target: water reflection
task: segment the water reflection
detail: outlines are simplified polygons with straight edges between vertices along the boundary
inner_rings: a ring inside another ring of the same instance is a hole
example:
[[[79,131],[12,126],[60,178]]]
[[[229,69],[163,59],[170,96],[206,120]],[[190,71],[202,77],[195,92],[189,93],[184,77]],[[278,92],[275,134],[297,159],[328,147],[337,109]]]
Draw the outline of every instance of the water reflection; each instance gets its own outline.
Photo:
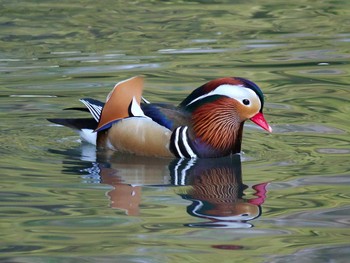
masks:
[[[187,207],[187,213],[191,216],[207,220],[199,223],[185,223],[189,227],[241,228],[249,228],[253,226],[249,221],[258,218],[262,211],[261,205],[265,202],[267,183],[260,183],[253,186],[253,198],[246,198],[244,192],[248,187],[242,181],[241,159],[238,154],[230,157],[210,159],[165,159],[127,155],[120,155],[110,151],[97,152],[85,145],[81,152],[81,160],[89,160],[91,165],[87,168],[79,169],[83,174],[84,180],[88,183],[96,183],[107,184],[113,187],[107,194],[110,201],[110,207],[123,210],[127,215],[136,216],[140,214],[140,207],[143,187],[175,187],[175,193],[192,203]],[[71,152],[66,156],[72,156]]]
[[[175,191],[184,199],[189,200],[193,203],[186,208],[189,215],[209,220],[207,222],[186,224],[187,226],[196,227],[237,228],[247,228],[252,227],[252,224],[247,222],[260,216],[262,211],[261,207],[266,197],[266,187],[267,183],[260,183],[252,187],[255,191],[254,198],[248,199],[244,197],[244,190],[248,188],[242,181],[241,164],[240,155],[217,159],[179,160],[173,162],[169,167],[173,185],[188,185],[192,186],[183,192]]]

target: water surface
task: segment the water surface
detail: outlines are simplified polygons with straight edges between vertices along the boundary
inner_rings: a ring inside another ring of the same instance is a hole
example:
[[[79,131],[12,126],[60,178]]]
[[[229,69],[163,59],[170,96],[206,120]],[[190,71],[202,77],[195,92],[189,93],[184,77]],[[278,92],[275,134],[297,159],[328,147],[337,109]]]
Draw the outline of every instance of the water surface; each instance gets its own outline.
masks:
[[[276,1],[194,1],[188,2],[140,1],[125,3],[121,1],[0,1],[0,88],[1,143],[0,219],[0,262],[282,262],[347,262],[350,256],[349,147],[350,108],[349,81],[349,30],[350,4],[346,1],[297,1],[287,4]],[[140,74],[146,77],[145,97],[151,101],[178,103],[192,90],[210,79],[226,76],[241,76],[254,81],[262,88],[266,96],[265,114],[274,129],[273,134],[267,134],[251,123],[246,123],[243,144],[244,155],[204,162],[146,158],[98,152],[92,147],[79,141],[79,137],[68,129],[50,124],[45,118],[67,116],[66,107],[79,106],[78,98],[89,97],[103,100],[116,82]]]

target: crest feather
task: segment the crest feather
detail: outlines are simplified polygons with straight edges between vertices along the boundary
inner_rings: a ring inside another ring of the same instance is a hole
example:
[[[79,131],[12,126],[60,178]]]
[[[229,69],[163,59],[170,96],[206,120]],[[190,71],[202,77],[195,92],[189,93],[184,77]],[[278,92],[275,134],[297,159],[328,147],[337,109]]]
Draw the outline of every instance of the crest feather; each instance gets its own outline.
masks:
[[[228,77],[224,77],[226,78],[221,78],[210,81],[201,86],[193,91],[180,105],[181,107],[185,107],[191,103],[194,100],[214,90],[219,86],[225,84],[238,85],[242,85],[241,81],[234,78]]]

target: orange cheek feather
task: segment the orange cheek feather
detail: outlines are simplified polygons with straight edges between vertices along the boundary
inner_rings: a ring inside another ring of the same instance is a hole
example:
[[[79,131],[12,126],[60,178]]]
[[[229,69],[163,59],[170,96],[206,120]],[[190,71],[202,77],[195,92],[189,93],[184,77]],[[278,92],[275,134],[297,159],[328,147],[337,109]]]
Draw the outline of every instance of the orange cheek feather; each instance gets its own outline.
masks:
[[[193,128],[197,138],[198,137],[205,142],[209,144],[218,149],[228,148],[232,147],[234,135],[239,130],[241,122],[243,121],[237,112],[239,111],[237,103],[234,104],[232,99],[224,97],[203,105],[199,107],[192,113]]]

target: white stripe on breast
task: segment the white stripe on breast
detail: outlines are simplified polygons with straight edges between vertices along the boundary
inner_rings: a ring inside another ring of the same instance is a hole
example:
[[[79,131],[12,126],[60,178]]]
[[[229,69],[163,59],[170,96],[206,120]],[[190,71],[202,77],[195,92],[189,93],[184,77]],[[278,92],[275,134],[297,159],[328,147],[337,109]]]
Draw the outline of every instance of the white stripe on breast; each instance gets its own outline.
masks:
[[[182,131],[182,139],[187,152],[190,156],[192,158],[197,158],[197,156],[193,151],[190,146],[188,142],[187,132],[188,128],[188,126],[185,126]]]

